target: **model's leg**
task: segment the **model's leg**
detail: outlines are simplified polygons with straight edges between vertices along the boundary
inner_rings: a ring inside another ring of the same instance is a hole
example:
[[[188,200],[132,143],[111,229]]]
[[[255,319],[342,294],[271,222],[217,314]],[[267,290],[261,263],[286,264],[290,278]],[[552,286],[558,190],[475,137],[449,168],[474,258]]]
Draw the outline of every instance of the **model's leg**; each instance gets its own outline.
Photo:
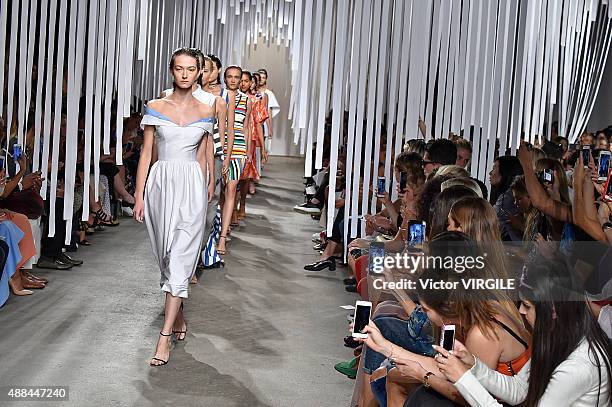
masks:
[[[241,181],[240,196],[240,207],[238,213],[238,219],[240,220],[246,217],[246,200],[248,192],[248,187],[251,183],[250,180],[243,180],[245,181]]]
[[[167,292],[166,295],[164,324],[159,337],[154,358],[150,360],[150,365],[155,366],[163,365],[169,360],[172,330],[182,302],[182,298],[173,296]]]
[[[222,216],[222,229],[217,248],[219,253],[222,255],[226,253],[226,238],[229,228],[234,208],[236,192],[238,181],[233,180],[228,182],[225,189],[223,209]]]

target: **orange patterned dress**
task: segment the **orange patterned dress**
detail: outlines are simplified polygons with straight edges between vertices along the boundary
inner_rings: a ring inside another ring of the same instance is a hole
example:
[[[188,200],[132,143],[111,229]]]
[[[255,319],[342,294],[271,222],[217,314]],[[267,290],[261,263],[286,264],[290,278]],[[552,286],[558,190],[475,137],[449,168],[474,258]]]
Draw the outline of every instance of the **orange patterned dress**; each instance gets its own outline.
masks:
[[[268,112],[263,102],[263,96],[260,92],[254,95],[249,94],[247,95],[251,100],[252,104],[251,109],[251,114],[249,122],[249,126],[251,142],[252,147],[250,152],[249,159],[243,172],[242,179],[248,179],[259,180],[259,175],[255,164],[256,162],[256,147],[263,148],[261,147],[257,127],[258,124],[263,124],[268,118]]]

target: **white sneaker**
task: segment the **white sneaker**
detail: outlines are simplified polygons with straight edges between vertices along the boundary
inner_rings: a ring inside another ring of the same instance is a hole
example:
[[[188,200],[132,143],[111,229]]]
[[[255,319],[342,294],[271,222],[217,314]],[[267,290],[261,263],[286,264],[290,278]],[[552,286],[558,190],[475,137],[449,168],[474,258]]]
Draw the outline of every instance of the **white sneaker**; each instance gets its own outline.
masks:
[[[121,207],[123,215],[129,217],[133,217],[133,209],[129,207]]]

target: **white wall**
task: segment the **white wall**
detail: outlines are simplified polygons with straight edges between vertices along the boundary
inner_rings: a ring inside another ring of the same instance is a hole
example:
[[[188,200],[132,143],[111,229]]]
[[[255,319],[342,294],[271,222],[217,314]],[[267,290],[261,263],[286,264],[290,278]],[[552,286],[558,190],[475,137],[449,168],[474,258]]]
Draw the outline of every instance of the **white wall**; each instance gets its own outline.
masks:
[[[603,129],[611,125],[612,125],[612,49],[609,54],[596,101],[590,118],[586,129],[591,132]]]
[[[280,113],[275,116],[273,120],[274,129],[271,154],[285,156],[299,156],[299,147],[293,144],[293,134],[291,130],[291,123],[288,119],[288,114],[291,91],[291,75],[289,54],[289,50],[282,43],[279,47],[274,44],[264,44],[264,40],[261,36],[257,45],[251,45],[246,54],[244,61],[243,68],[247,70],[254,71],[260,68],[265,68],[268,72],[269,76],[268,81],[268,88],[273,90],[281,108]]]

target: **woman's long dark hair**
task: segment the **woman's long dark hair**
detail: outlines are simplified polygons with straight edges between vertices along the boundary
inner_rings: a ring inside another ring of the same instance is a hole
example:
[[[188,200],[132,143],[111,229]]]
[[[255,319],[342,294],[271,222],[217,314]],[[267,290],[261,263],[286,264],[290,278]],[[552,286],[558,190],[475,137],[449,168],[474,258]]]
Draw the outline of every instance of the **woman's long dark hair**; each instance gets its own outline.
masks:
[[[495,187],[491,185],[491,193],[490,202],[493,206],[495,204],[500,195],[504,194],[509,188],[515,176],[523,175],[523,170],[518,157],[506,155],[507,156],[500,156],[494,160],[498,162],[500,175],[502,179],[499,185]]]
[[[599,325],[589,307],[586,298],[573,277],[568,265],[563,260],[547,260],[539,262],[530,267],[528,276],[523,279],[520,290],[523,298],[532,302],[535,307],[535,324],[533,328],[531,367],[531,377],[529,381],[528,394],[524,405],[528,407],[537,406],[550,382],[554,370],[573,353],[584,339],[588,342],[590,361],[598,368],[600,388],[605,378],[601,376],[600,366],[604,366],[609,381],[612,380],[612,355],[607,337]]]
[[[211,59],[218,69],[219,71],[218,79],[218,83],[221,84],[221,74],[222,64],[220,59],[214,54],[208,54],[207,56]]]

